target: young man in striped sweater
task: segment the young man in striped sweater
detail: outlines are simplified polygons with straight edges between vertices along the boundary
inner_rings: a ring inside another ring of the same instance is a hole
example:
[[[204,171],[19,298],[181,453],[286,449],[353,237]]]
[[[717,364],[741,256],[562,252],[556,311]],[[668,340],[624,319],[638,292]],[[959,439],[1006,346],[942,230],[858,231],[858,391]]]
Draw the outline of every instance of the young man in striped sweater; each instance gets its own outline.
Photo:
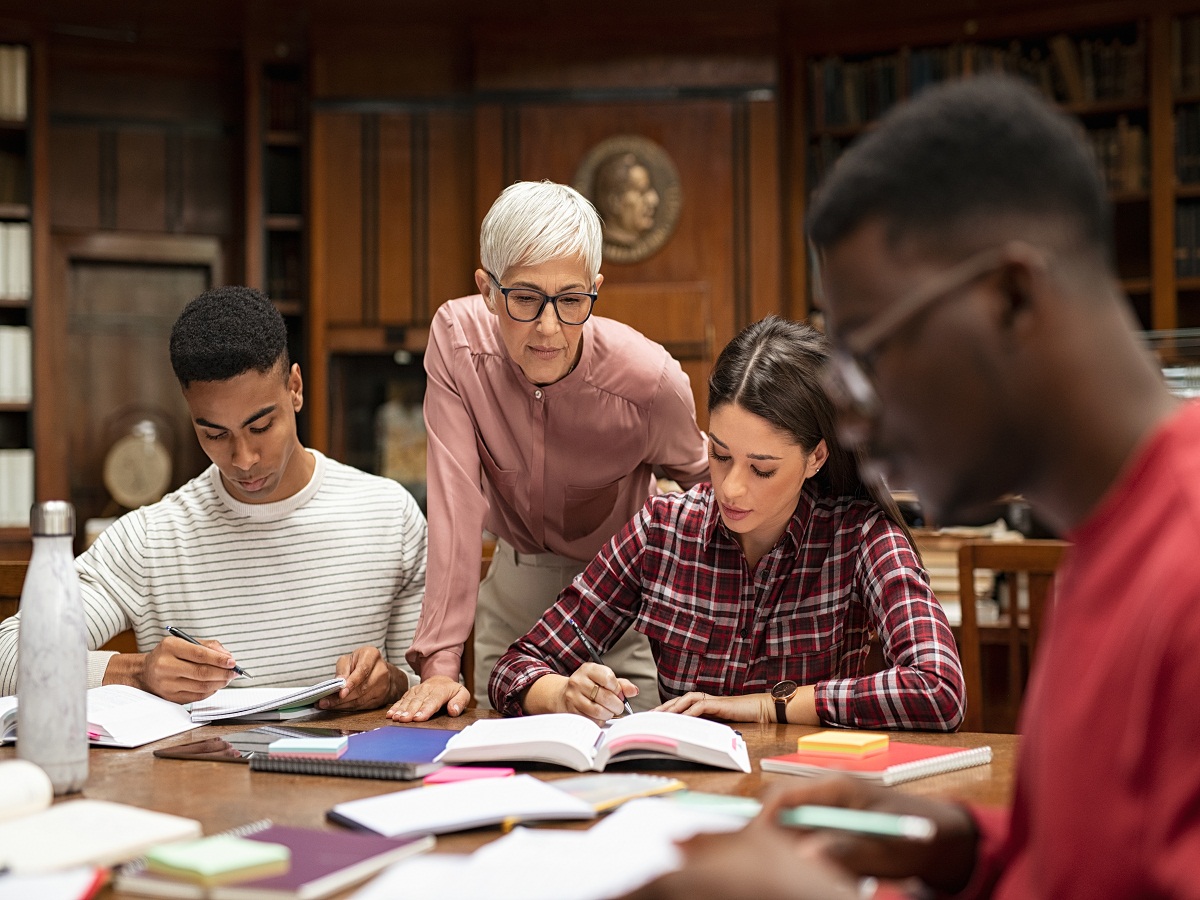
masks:
[[[300,366],[289,361],[285,323],[273,305],[257,290],[225,286],[204,293],[188,304],[171,330],[170,356],[200,444],[213,465],[161,501],[127,514],[103,532],[77,560],[88,631],[89,684],[126,683],[177,702],[197,701],[232,682],[236,664],[251,673],[250,686],[304,685],[336,675],[346,678],[346,687],[320,703],[325,708],[373,709],[397,700],[415,678],[404,659],[420,613],[426,566],[426,522],[412,496],[398,483],[345,466],[301,445],[295,419],[304,402]],[[0,624],[0,694],[16,693],[19,614]],[[116,654],[96,650],[113,636],[132,627],[140,653]],[[167,634],[170,625],[203,639],[200,646]]]

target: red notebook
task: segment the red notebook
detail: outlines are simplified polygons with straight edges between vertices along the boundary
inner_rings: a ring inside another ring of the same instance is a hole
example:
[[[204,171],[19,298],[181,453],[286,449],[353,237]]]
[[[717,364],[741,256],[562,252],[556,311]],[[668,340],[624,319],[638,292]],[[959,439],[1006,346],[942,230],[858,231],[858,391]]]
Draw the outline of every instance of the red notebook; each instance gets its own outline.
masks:
[[[133,894],[201,900],[319,900],[367,879],[395,861],[431,848],[435,840],[429,836],[413,839],[391,839],[373,835],[342,831],[331,831],[275,825],[263,820],[228,832],[253,840],[285,844],[291,849],[291,867],[287,873],[210,887],[146,871],[142,859],[120,868],[115,878],[115,889]]]
[[[830,755],[799,752],[778,756],[763,758],[761,762],[762,771],[813,776],[839,772],[875,781],[886,786],[964,768],[991,763],[992,754],[991,747],[964,748],[944,747],[891,741],[886,751],[863,758],[832,759]]]

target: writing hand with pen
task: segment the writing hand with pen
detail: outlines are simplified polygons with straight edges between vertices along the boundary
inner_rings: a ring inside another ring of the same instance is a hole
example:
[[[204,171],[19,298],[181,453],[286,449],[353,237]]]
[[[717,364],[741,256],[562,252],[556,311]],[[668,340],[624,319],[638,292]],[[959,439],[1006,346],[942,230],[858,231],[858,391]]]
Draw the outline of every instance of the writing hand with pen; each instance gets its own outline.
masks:
[[[231,653],[216,640],[198,640],[173,627],[164,639],[148,653],[122,653],[111,657],[103,679],[104,684],[125,684],[144,690],[176,703],[187,703],[205,699],[244,673],[237,665]]]
[[[567,621],[579,639],[592,661],[582,664],[570,677],[555,674],[542,676],[526,692],[521,704],[527,713],[564,712],[580,714],[601,723],[624,713],[634,713],[626,698],[638,695],[639,690],[633,682],[619,677],[603,663],[598,651],[574,619],[568,616]]]

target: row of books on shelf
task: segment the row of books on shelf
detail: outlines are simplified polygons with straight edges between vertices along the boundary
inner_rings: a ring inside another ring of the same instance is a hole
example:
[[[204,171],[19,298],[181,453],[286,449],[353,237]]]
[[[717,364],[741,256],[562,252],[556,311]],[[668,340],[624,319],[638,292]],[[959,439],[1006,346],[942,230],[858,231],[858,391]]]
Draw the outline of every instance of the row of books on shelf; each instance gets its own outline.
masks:
[[[28,527],[30,520],[30,509],[34,501],[34,454],[32,449],[17,448],[15,449],[0,449],[0,527]]]
[[[31,294],[31,231],[29,222],[2,222],[0,226],[0,297],[15,299],[28,299]]]
[[[25,121],[27,113],[27,87],[28,51],[24,45],[1,44],[0,49],[0,119]]]
[[[1120,115],[1115,128],[1090,128],[1087,133],[1109,190],[1117,192],[1137,192],[1145,190],[1148,185],[1148,145],[1145,127],[1130,123],[1127,116]]]
[[[28,326],[0,326],[0,403],[29,403],[32,395],[32,353],[31,330]]]
[[[1173,20],[1171,38],[1172,42],[1171,63],[1172,84],[1176,94],[1200,94],[1200,14]]]
[[[1200,183],[1200,105],[1185,105],[1177,108],[1175,112],[1175,157],[1177,177],[1180,183],[1189,184]]]
[[[1175,244],[1176,276],[1185,277],[1200,275],[1200,201],[1184,201],[1177,204],[1175,219]]]
[[[1084,103],[1108,100],[1138,100],[1145,96],[1146,76],[1145,41],[1140,29],[1135,39],[1081,39],[1059,34],[1043,42],[1013,41],[1003,46],[958,43],[943,47],[918,49],[903,47],[898,52],[853,62],[835,56],[809,62],[812,127],[816,130],[862,125],[878,117],[899,99],[917,94],[923,88],[936,82],[990,72],[1003,72],[1023,77],[1056,102]]]

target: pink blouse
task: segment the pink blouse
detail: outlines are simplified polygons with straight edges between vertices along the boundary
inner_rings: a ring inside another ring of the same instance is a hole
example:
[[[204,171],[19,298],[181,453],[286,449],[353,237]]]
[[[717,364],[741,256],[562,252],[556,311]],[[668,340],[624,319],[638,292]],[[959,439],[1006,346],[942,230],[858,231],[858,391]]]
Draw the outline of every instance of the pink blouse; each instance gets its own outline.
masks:
[[[540,387],[529,382],[503,346],[497,320],[478,295],[445,302],[434,317],[424,363],[428,378],[424,409],[428,438],[428,565],[422,614],[407,659],[422,678],[459,675],[462,651],[474,621],[484,528],[524,553],[552,552],[579,561],[590,561],[605,543],[636,514],[652,491],[658,472],[679,482],[685,489],[708,479],[707,453],[687,375],[663,347],[619,322],[593,315],[584,326],[581,357],[575,369],[555,384]]]

